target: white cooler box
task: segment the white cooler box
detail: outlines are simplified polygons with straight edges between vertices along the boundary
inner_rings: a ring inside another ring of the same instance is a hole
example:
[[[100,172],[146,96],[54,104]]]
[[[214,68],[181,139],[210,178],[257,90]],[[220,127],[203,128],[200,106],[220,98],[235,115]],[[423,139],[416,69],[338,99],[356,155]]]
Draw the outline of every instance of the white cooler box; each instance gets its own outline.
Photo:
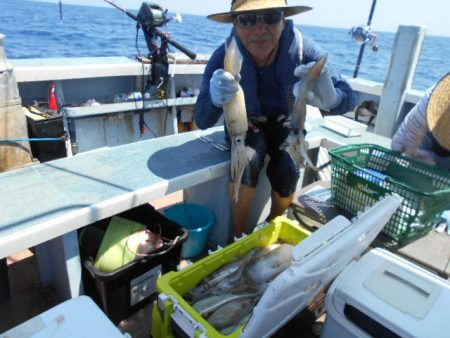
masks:
[[[0,338],[89,338],[93,337],[98,338],[118,338],[131,337],[127,334],[122,334],[119,329],[115,326],[89,297],[85,296],[80,296],[76,298],[68,300],[15,327],[2,334],[0,332]]]
[[[402,258],[385,250],[377,248],[366,253],[359,261],[351,263],[335,280],[327,293],[326,308],[327,316],[321,338],[331,338],[400,337],[404,338],[415,337],[427,337],[439,338],[450,337],[450,282],[441,278]]]

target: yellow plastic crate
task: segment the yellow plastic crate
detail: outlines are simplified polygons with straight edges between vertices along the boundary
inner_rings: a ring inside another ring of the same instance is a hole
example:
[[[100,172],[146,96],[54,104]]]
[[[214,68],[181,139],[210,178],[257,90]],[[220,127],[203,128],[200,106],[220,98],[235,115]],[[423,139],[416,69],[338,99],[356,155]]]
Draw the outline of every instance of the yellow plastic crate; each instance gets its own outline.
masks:
[[[289,219],[279,216],[266,226],[224,248],[219,250],[188,267],[178,272],[170,272],[160,277],[157,282],[158,301],[153,310],[152,317],[152,337],[157,338],[167,338],[179,336],[187,336],[198,337],[202,335],[213,338],[220,337],[239,337],[244,324],[231,334],[226,336],[221,334],[204,319],[188,302],[184,300],[183,296],[194,287],[205,277],[224,265],[233,261],[237,257],[244,255],[254,248],[267,246],[279,240],[296,245],[309,236],[310,232],[302,228]],[[182,319],[182,325],[176,324],[172,318],[175,316]]]

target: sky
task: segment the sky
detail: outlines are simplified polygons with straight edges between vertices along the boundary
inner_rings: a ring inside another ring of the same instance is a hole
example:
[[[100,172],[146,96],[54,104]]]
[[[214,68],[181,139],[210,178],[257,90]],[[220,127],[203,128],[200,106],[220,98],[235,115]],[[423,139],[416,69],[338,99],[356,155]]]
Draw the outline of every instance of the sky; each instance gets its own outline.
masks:
[[[395,32],[399,25],[424,25],[428,34],[433,35],[450,36],[450,26],[447,22],[447,16],[450,11],[450,0],[445,0],[324,0],[304,0],[302,1],[288,1],[288,5],[304,5],[313,7],[312,11],[298,15],[294,17],[295,23],[308,25],[343,28],[350,28],[355,25],[366,24],[368,19],[372,2],[376,1],[376,6],[371,25],[373,31],[382,31]],[[209,15],[207,14],[229,11],[231,0],[152,0],[147,2],[156,3],[172,12],[186,14]],[[96,6],[110,6],[102,0],[62,0],[62,3]],[[118,6],[128,9],[138,9],[143,1],[137,0],[113,0]],[[58,2],[58,0],[44,0],[48,2]]]

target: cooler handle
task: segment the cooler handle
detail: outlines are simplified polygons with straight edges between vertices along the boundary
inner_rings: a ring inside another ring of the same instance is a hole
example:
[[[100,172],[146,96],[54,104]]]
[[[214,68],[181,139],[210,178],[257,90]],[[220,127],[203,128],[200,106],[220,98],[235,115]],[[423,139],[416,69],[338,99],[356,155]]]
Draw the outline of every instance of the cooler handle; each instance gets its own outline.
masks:
[[[165,303],[169,301],[173,304],[173,309],[174,311],[171,315],[172,320],[177,323],[180,328],[188,337],[193,338],[197,337],[202,338],[207,338],[206,332],[207,332],[206,328],[190,316],[180,305],[176,299],[173,296],[162,293],[158,296],[157,303],[158,307],[164,318],[164,313]],[[197,331],[202,333],[198,336],[196,335]]]

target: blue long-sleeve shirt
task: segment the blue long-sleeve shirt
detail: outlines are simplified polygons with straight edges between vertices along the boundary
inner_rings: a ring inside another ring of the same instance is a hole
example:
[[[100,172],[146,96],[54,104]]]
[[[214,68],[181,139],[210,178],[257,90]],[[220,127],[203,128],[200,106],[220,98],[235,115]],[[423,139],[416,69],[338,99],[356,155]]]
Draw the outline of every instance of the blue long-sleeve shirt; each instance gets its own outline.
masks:
[[[292,87],[298,80],[293,74],[294,68],[287,70],[276,70],[277,60],[283,54],[279,52],[275,61],[271,64],[264,67],[258,67],[252,62],[244,62],[241,75],[247,71],[244,67],[255,67],[251,71],[257,74],[258,98],[257,103],[261,106],[254,110],[258,110],[262,115],[269,116],[279,114],[285,110],[289,100],[293,100],[292,95],[292,90],[289,91],[280,87],[278,77],[281,73],[284,77],[283,81]],[[223,44],[214,51],[205,69],[201,86],[195,109],[195,121],[198,127],[202,129],[208,128],[214,125],[223,113],[223,109],[213,105],[209,91],[210,80],[215,70],[223,68],[224,64],[225,45]],[[327,65],[335,88],[342,94],[342,99],[339,105],[330,111],[334,114],[342,114],[354,109],[357,104],[358,99],[357,95],[350,86],[331,65]],[[306,64],[312,61],[317,61],[325,54],[324,50],[311,39],[303,36],[303,49],[302,64]],[[281,39],[285,39],[284,45],[289,46],[293,36],[292,32],[288,35],[290,31],[294,29],[293,24],[291,20],[286,20],[286,28],[283,33]],[[256,101],[249,98],[252,93],[245,88],[242,84],[243,79],[241,82],[246,100],[247,108]],[[243,57],[251,60],[249,53],[243,53]]]

